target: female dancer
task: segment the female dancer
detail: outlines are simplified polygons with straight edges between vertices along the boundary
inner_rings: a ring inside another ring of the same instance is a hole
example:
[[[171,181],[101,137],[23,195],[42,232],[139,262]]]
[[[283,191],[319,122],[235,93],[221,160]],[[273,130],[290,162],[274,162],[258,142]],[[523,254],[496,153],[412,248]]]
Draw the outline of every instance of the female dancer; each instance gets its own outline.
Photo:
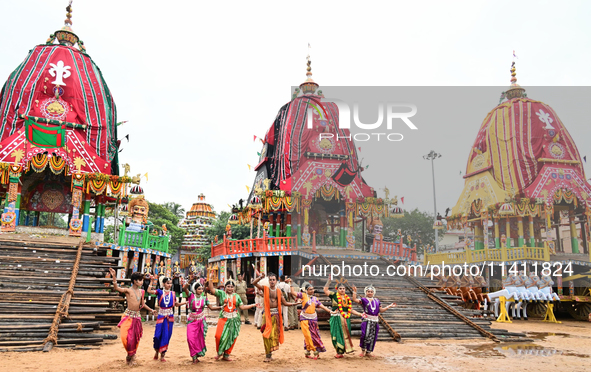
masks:
[[[365,298],[357,298],[356,294],[357,288],[352,285],[353,293],[353,300],[362,306],[364,310],[363,318],[361,326],[361,331],[360,346],[362,351],[359,357],[373,357],[372,353],[374,349],[377,340],[379,328],[379,322],[378,315],[383,312],[397,305],[393,303],[384,308],[380,307],[380,300],[374,297],[376,291],[374,287],[371,285],[365,288]]]
[[[205,355],[206,351],[205,339],[208,327],[205,318],[205,305],[211,310],[220,310],[221,307],[211,305],[203,291],[203,287],[199,281],[196,281],[190,285],[187,283],[183,288],[183,290],[188,299],[188,305],[190,313],[187,319],[187,339],[191,356],[194,364],[199,362],[199,357],[203,357]],[[191,292],[189,295],[189,287]]]
[[[231,361],[230,355],[240,331],[240,327],[241,323],[239,314],[237,312],[237,307],[241,310],[254,308],[255,304],[247,305],[242,303],[241,297],[234,293],[235,285],[234,281],[230,279],[224,284],[224,291],[214,289],[213,281],[213,271],[209,278],[209,292],[215,295],[222,306],[215,336],[217,353],[216,360],[220,359],[221,356],[223,361]]]
[[[304,339],[305,357],[317,360],[320,352],[325,352],[326,350],[320,337],[317,318],[316,307],[318,307],[329,313],[332,313],[328,308],[321,304],[317,297],[314,296],[314,287],[309,283],[305,283],[302,292],[296,293],[295,288],[291,286],[291,292],[294,298],[302,300],[302,310],[300,314],[300,323]],[[311,355],[313,353],[313,358]]]
[[[158,360],[160,353],[160,358],[161,362],[166,362],[165,356],[172,334],[174,322],[174,317],[173,308],[181,306],[185,303],[179,303],[176,298],[175,293],[171,291],[172,283],[171,279],[161,275],[160,280],[161,289],[152,290],[151,284],[148,288],[148,293],[157,295],[157,303],[159,306],[156,328],[153,340],[155,353],[154,360]]]
[[[334,358],[343,358],[345,353],[350,353],[354,352],[351,336],[351,329],[350,318],[351,314],[361,316],[361,314],[351,308],[351,300],[346,293],[346,288],[344,283],[339,283],[336,285],[337,293],[328,290],[331,281],[330,277],[324,287],[324,292],[332,301],[332,308],[331,317],[329,321],[330,327],[330,331],[333,345],[337,353]]]

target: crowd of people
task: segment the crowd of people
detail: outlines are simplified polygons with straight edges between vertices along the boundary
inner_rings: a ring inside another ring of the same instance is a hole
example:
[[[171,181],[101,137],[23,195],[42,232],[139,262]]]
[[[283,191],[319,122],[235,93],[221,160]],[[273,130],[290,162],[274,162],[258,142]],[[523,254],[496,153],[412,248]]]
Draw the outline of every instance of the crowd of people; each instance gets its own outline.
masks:
[[[255,308],[254,325],[261,330],[265,352],[264,362],[273,362],[273,354],[284,341],[285,332],[299,327],[304,337],[305,358],[318,359],[326,349],[320,336],[317,309],[322,309],[331,315],[329,320],[331,340],[336,353],[335,358],[343,358],[344,354],[353,353],[354,349],[351,333],[351,314],[362,318],[360,346],[361,350],[360,357],[372,357],[379,330],[378,314],[397,305],[391,304],[383,308],[375,295],[376,290],[372,285],[365,288],[365,297],[357,297],[357,288],[352,286],[352,298],[347,295],[345,283],[338,283],[331,292],[329,279],[322,290],[331,300],[330,308],[323,305],[315,295],[315,288],[308,282],[301,289],[288,278],[271,273],[267,275],[261,274],[252,281],[255,291],[255,303],[249,304],[246,296],[247,284],[242,274],[237,276],[237,281],[230,279],[224,283],[223,290],[215,288],[213,278],[204,279],[192,275],[182,288],[186,298],[181,302],[174,293],[172,278],[160,277],[160,288],[153,288],[151,282],[144,292],[142,288],[144,277],[142,273],[132,273],[130,288],[118,287],[117,280],[113,278],[113,288],[127,297],[127,307],[119,324],[122,343],[127,353],[126,362],[131,365],[135,364],[135,357],[143,332],[140,312],[145,309],[150,314],[157,315],[155,331],[153,339],[154,359],[166,362],[165,357],[173,331],[174,319],[174,308],[186,305],[189,312],[187,319],[187,341],[193,364],[206,354],[206,338],[208,327],[205,317],[205,308],[220,312],[215,333],[216,360],[231,361],[230,355],[240,333],[242,313],[245,324],[251,324],[248,310]],[[155,296],[158,310],[150,308],[145,302],[145,292]],[[363,309],[362,314],[352,309],[352,302],[358,303]],[[217,298],[217,304],[209,303],[206,291]],[[116,279],[115,272],[111,269],[111,277]],[[298,317],[298,305],[302,307]]]

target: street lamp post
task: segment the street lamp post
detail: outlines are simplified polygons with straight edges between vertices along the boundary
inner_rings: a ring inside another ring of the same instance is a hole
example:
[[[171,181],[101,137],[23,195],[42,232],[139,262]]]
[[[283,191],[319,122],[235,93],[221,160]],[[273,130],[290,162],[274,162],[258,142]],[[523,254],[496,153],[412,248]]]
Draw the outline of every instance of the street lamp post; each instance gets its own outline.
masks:
[[[430,150],[432,151],[428,154],[423,156],[424,160],[431,160],[432,166],[433,191],[434,207],[434,224],[437,220],[437,210],[435,185],[434,164],[434,160],[441,157],[441,154],[434,152],[436,151]],[[439,252],[438,245],[438,229],[435,229],[435,252]]]

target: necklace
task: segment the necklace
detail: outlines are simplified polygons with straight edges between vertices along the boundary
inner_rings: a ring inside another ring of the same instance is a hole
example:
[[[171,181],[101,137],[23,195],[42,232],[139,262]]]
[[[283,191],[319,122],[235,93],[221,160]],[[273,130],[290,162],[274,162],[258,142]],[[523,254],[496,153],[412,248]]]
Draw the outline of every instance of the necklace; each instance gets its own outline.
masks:
[[[140,294],[140,295],[137,294],[138,290],[137,290],[132,287],[132,289],[136,298],[138,302],[141,300],[141,290],[139,290]]]
[[[351,301],[348,295],[343,295],[345,296],[337,295],[338,299],[338,308],[341,315],[346,319],[350,318],[351,314]],[[347,312],[343,312],[343,307],[347,307]]]
[[[372,314],[375,313],[377,305],[377,302],[374,306],[374,298],[368,298],[369,309],[370,308],[372,312]]]
[[[170,307],[170,304],[172,300],[172,292],[170,291],[164,291],[164,294],[162,298],[163,298],[163,302],[166,308]],[[167,294],[166,292],[167,292],[169,293]]]
[[[233,311],[234,305],[233,301],[234,295],[232,295],[226,299],[226,305],[230,313],[231,312]]]

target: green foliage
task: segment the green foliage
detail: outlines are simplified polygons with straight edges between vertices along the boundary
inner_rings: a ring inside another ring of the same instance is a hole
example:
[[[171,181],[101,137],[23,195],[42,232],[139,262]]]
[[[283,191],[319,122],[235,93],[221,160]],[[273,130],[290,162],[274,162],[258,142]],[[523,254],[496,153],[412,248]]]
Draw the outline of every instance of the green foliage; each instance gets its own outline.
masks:
[[[45,226],[51,226],[56,227],[61,229],[65,229],[69,228],[67,224],[68,215],[60,213],[40,212],[40,220],[38,226],[44,227]],[[23,210],[20,212],[19,225],[25,225],[26,215],[27,211]],[[29,226],[32,226],[34,218],[36,211],[31,211],[29,215]],[[53,214],[53,223],[49,223],[51,222],[51,214]]]
[[[114,238],[114,225],[110,224],[112,225],[105,225],[104,232],[104,242],[109,243],[115,243]],[[120,227],[121,230],[121,224],[119,227]]]
[[[404,238],[403,240],[405,244],[409,245],[408,236],[409,234],[412,240],[410,245],[414,246],[416,242],[417,248],[417,253],[423,252],[423,247],[427,245],[435,245],[435,231],[433,228],[434,219],[433,215],[427,212],[422,212],[415,208],[413,211],[405,211],[404,217],[400,218],[387,217],[381,219],[384,226],[383,232],[384,238],[391,238],[391,241],[396,241],[398,236],[397,230],[400,229]],[[356,242],[362,242],[361,224],[357,224],[355,232]],[[439,231],[439,239],[440,241],[445,233],[445,229]],[[370,218],[366,223],[366,229],[369,229]],[[366,230],[366,233],[370,232]]]
[[[167,209],[175,215],[179,220],[184,218],[185,216],[185,210],[180,204],[172,202],[167,202],[162,204],[163,207]]]
[[[228,220],[232,213],[224,211],[217,215],[217,219],[212,226],[206,229],[205,233],[209,241],[211,242],[215,241],[215,237],[217,236],[219,241],[221,241],[226,231],[226,227],[228,223]],[[237,240],[250,238],[250,225],[231,225],[232,234],[232,238]]]
[[[179,250],[181,245],[184,234],[184,230],[178,227],[179,221],[179,217],[175,214],[175,210],[171,211],[168,207],[179,204],[173,203],[168,203],[158,204],[149,202],[149,207],[148,220],[153,223],[158,231],[165,224],[171,239],[169,245],[169,252],[173,254]]]
[[[211,258],[211,244],[207,245],[205,245],[205,246],[196,250],[195,253],[196,255],[201,257],[203,259],[202,262],[207,262],[208,259]]]

